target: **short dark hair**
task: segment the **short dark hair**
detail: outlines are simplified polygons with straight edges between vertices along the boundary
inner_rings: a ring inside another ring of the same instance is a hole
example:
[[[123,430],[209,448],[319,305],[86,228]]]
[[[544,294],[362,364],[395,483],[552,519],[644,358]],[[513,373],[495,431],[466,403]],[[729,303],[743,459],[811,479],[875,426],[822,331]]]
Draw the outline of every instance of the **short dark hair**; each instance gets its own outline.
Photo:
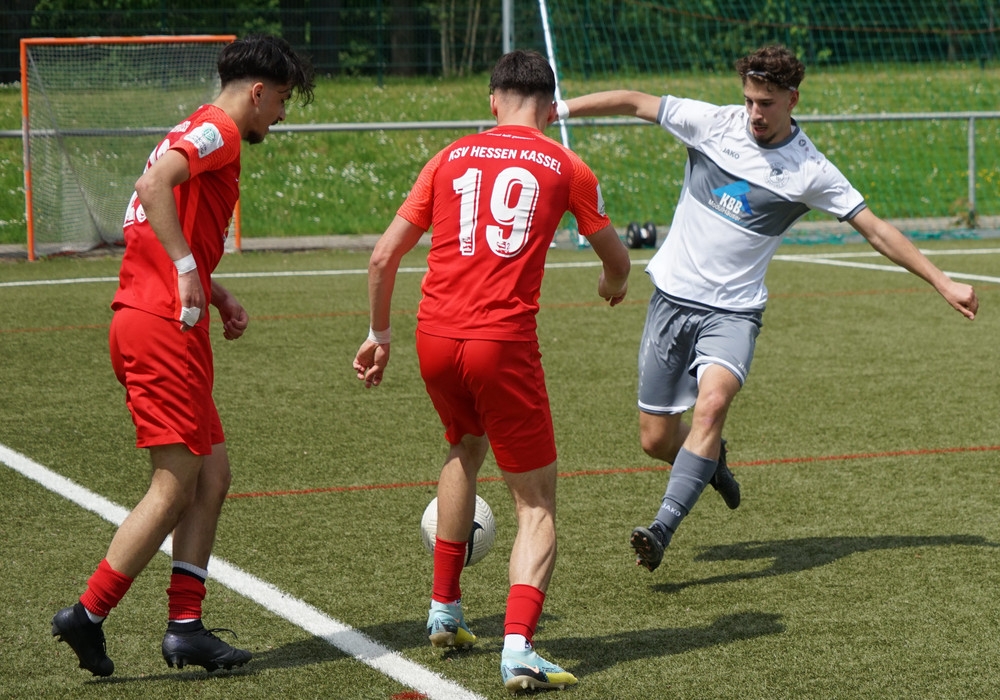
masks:
[[[735,67],[744,84],[748,78],[769,82],[779,87],[791,90],[798,90],[805,73],[805,66],[791,51],[781,45],[772,45],[763,47],[736,61]]]
[[[502,56],[497,62],[492,73],[489,86],[491,95],[495,91],[509,91],[527,97],[536,97],[551,102],[554,98],[556,84],[554,72],[546,59],[539,52],[527,50],[514,50]]]
[[[310,61],[294,51],[288,42],[279,37],[266,34],[250,34],[225,46],[219,54],[217,66],[222,88],[231,82],[246,79],[266,80],[278,85],[289,85],[304,105],[313,100],[314,71]]]

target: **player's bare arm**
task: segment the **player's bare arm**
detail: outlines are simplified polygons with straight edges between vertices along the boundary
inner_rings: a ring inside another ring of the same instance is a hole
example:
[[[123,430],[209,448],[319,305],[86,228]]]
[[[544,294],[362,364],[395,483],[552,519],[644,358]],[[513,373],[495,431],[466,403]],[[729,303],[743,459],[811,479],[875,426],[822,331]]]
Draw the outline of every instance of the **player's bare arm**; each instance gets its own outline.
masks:
[[[155,161],[143,174],[136,183],[135,190],[141,203],[147,219],[170,258],[175,261],[182,261],[191,255],[179,218],[173,191],[174,187],[189,179],[190,175],[187,158],[178,151],[168,150]],[[178,292],[182,308],[199,309],[199,315],[206,313],[206,297],[196,269],[190,266],[186,271],[178,270]],[[193,321],[182,323],[182,329],[189,329],[197,320],[196,316]]]
[[[170,257],[175,260],[191,253],[187,243],[179,220],[173,192],[173,188],[189,179],[190,173],[186,157],[179,151],[169,150],[157,159],[137,180],[135,187],[147,219],[153,227],[157,237]]]
[[[950,305],[970,320],[974,319],[979,307],[978,299],[972,286],[952,280],[938,268],[897,228],[888,222],[878,217],[866,208],[848,222],[871,244],[874,249],[896,264],[916,275],[933,286]]]
[[[249,322],[249,316],[242,304],[224,287],[213,279],[212,284],[212,303],[219,311],[221,320],[223,324],[223,335],[228,340],[234,340],[240,338],[247,329]]]
[[[661,97],[647,94],[639,91],[623,90],[613,90],[593,93],[567,100],[565,104],[569,111],[569,116],[578,117],[612,116],[616,115],[633,116],[652,122],[656,122],[658,114]]]
[[[359,348],[353,363],[358,379],[365,382],[365,388],[379,385],[389,360],[390,350],[390,319],[392,294],[401,258],[415,246],[425,231],[397,214],[375,246],[369,262],[368,278],[370,309],[370,326],[369,335]]]
[[[603,263],[603,268],[598,285],[598,294],[613,306],[621,302],[626,296],[631,263],[628,251],[622,242],[613,226],[610,225],[587,237],[588,242]]]

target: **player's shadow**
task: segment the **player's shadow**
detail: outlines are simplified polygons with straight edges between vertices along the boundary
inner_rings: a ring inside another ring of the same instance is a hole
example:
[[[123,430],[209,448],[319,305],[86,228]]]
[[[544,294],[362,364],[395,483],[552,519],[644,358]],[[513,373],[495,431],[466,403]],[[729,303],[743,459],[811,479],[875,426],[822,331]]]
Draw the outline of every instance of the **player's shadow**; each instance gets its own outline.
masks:
[[[594,673],[635,659],[660,658],[702,648],[718,646],[734,642],[783,633],[786,629],[779,614],[760,612],[744,612],[720,617],[709,625],[701,627],[630,630],[612,634],[581,637],[547,638],[540,640],[540,653],[557,658],[575,658],[583,660],[568,670],[576,675]],[[364,628],[364,633],[394,649],[402,649],[427,646],[427,636],[420,619],[407,623],[395,623]],[[476,633],[484,638],[503,639],[504,614],[478,617],[471,623]],[[499,645],[477,644],[473,649],[442,651],[442,659],[470,657],[485,654],[497,655],[500,651]],[[542,619],[543,625],[557,618],[547,613]]]
[[[578,658],[581,662],[567,669],[576,675],[589,675],[626,662],[639,659],[662,658],[704,648],[720,646],[734,642],[783,633],[786,629],[779,614],[761,612],[743,612],[719,617],[709,625],[701,627],[631,630],[609,635],[547,639],[540,642],[540,653],[557,658]]]
[[[826,565],[852,554],[882,550],[948,546],[971,546],[997,548],[1000,544],[991,542],[980,536],[966,535],[913,536],[886,535],[861,537],[813,537],[763,542],[755,541],[709,547],[695,557],[695,561],[771,561],[770,566],[756,571],[726,574],[680,582],[659,584],[653,587],[658,592],[675,593],[690,587],[728,583],[796,573]]]
[[[630,660],[661,657],[752,638],[782,633],[785,628],[776,613],[747,612],[720,617],[706,627],[650,629],[598,636],[546,639],[543,652],[558,657],[584,659],[569,671],[579,674],[593,673]],[[268,650],[257,652],[246,666],[226,671],[221,669],[210,673],[199,667],[139,676],[117,675],[109,678],[91,679],[86,683],[96,685],[123,685],[137,682],[168,681],[179,683],[227,678],[251,678],[266,669],[283,669],[320,664],[349,657],[335,646],[336,640],[311,637]],[[361,631],[378,645],[400,650],[427,645],[426,631],[422,619],[364,627]],[[486,637],[502,638],[504,615],[499,614],[475,619],[475,630]],[[498,653],[500,649],[478,644],[471,649],[442,651],[442,659]]]
[[[252,659],[244,666],[228,670],[220,669],[210,672],[198,666],[189,666],[182,670],[172,670],[159,674],[146,674],[139,676],[115,675],[110,677],[89,679],[86,683],[96,685],[109,685],[156,681],[170,681],[181,682],[240,677],[252,677],[266,669],[281,669],[312,665],[347,658],[346,654],[319,637],[311,637],[292,642],[282,646],[262,651],[254,651]]]
[[[405,621],[396,621],[359,628],[365,635],[393,649],[401,650],[428,647],[426,617]],[[464,657],[495,653],[499,651],[499,647],[492,648],[483,642],[485,638],[503,638],[504,613],[483,616],[467,611],[466,612],[469,625],[480,640],[476,645],[469,649],[440,649],[441,658]]]

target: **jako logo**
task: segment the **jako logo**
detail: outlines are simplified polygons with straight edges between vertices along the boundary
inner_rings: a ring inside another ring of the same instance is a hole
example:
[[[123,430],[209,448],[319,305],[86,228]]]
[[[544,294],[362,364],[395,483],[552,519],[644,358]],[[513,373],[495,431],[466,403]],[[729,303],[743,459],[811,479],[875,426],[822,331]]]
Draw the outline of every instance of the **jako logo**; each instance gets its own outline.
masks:
[[[662,506],[671,513],[677,517],[683,517],[683,513],[679,509],[668,503],[663,503]]]

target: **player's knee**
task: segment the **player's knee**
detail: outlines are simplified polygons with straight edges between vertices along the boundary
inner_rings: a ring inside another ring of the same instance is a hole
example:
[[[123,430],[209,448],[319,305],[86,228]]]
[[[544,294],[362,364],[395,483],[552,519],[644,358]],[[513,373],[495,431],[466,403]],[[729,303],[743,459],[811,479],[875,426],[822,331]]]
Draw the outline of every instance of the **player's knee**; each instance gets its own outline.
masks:
[[[647,430],[640,430],[640,445],[644,452],[649,456],[662,461],[671,462],[676,455],[676,450],[674,444],[673,436],[667,433],[661,431]]]
[[[712,389],[699,394],[694,410],[693,421],[701,421],[708,424],[713,424],[724,420],[733,397],[727,391],[719,389]]]
[[[229,490],[231,483],[231,472],[228,468],[216,470],[206,474],[206,478],[199,484],[200,496],[202,499],[215,504],[221,509]]]

